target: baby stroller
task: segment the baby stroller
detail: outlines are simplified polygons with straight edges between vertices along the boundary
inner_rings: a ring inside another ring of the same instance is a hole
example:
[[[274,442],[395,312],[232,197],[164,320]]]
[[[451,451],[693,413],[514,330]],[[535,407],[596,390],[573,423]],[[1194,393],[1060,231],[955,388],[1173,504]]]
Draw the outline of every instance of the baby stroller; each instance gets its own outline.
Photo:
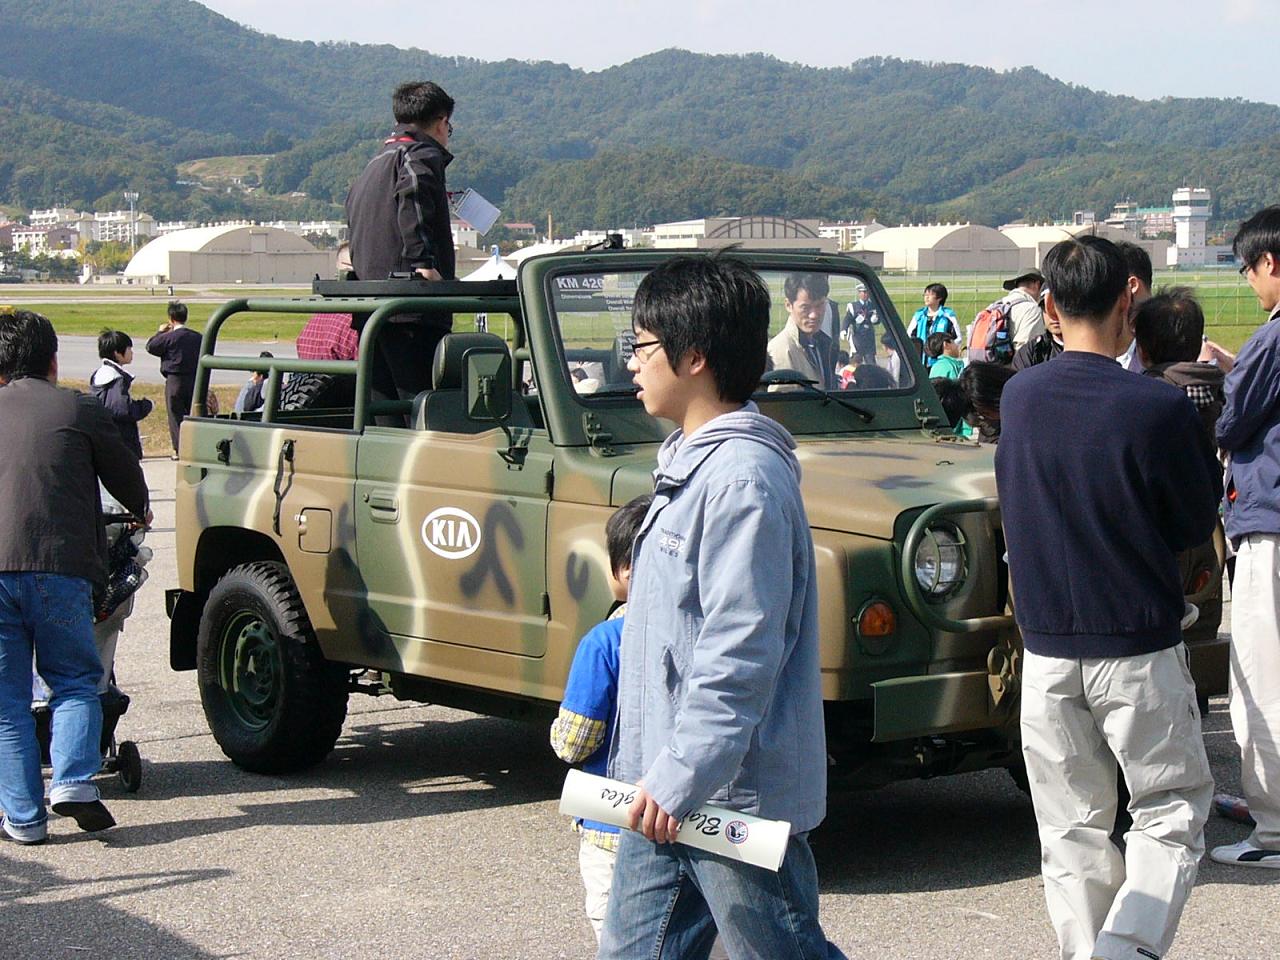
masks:
[[[145,534],[137,518],[128,513],[106,513],[103,519],[108,535],[108,578],[106,586],[94,593],[94,637],[104,670],[99,692],[103,715],[100,749],[103,757],[102,772],[116,774],[126,792],[133,793],[140,789],[142,776],[140,753],[136,744],[128,740],[117,743],[115,733],[119,719],[128,711],[130,699],[116,684],[114,670],[115,650],[124,622],[132,612],[134,595],[146,578],[145,564],[151,559],[151,550],[141,544]],[[50,690],[33,670],[33,711],[43,764],[50,765],[50,752],[52,712],[49,706]]]

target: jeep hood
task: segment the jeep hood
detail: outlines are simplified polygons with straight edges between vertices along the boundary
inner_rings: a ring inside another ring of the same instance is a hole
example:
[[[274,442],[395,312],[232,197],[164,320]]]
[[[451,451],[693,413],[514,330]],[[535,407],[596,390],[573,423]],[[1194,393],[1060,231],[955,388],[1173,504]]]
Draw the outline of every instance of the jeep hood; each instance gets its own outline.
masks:
[[[994,447],[935,441],[921,435],[909,437],[872,434],[831,440],[798,439],[795,454],[800,464],[802,489],[810,527],[886,539],[893,538],[896,518],[903,512],[944,502],[995,496]],[[614,477],[614,499],[617,504],[652,486],[652,460],[621,468]]]

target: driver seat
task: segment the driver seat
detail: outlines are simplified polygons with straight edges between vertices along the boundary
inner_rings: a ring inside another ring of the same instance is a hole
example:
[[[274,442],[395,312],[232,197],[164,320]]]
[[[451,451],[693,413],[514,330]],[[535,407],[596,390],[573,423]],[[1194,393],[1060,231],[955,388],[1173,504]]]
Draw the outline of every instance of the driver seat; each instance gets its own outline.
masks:
[[[495,334],[486,333],[452,333],[444,336],[436,347],[432,367],[433,389],[419,392],[412,401],[410,425],[413,429],[465,434],[478,434],[499,428],[495,422],[474,420],[467,416],[463,400],[464,359],[467,352],[473,349],[500,350],[509,354],[506,342]],[[508,427],[532,428],[533,424],[521,397],[517,394],[512,397],[511,415],[507,422]]]

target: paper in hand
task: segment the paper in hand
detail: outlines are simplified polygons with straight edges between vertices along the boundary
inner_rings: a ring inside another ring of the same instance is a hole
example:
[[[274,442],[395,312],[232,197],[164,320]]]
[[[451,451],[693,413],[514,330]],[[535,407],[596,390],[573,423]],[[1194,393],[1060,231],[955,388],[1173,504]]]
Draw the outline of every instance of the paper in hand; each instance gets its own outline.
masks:
[[[460,196],[456,196],[451,204],[455,215],[475,228],[480,235],[486,234],[493,226],[500,214],[500,210],[472,188],[468,188]]]

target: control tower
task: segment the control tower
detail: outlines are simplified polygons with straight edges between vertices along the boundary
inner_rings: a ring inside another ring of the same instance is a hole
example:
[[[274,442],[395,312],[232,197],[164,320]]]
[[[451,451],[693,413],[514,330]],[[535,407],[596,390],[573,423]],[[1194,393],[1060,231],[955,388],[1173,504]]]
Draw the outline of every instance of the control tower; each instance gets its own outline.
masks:
[[[1206,226],[1210,215],[1211,193],[1207,188],[1183,186],[1172,194],[1177,260],[1179,266],[1189,265],[1199,266],[1206,264]]]

